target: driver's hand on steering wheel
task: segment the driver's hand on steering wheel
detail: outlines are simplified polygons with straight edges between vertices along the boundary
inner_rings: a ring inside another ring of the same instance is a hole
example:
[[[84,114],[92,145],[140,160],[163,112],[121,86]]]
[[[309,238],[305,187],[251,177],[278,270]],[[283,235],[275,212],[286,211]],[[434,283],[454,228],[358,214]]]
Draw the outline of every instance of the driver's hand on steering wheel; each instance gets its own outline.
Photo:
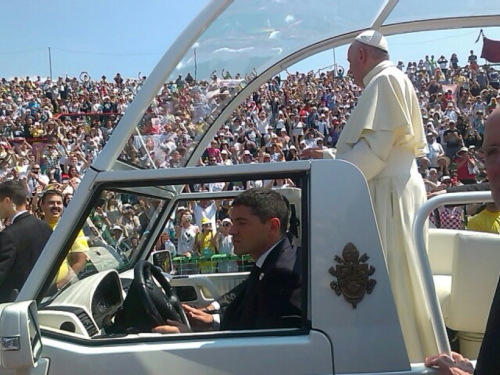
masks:
[[[166,320],[167,325],[159,326],[153,328],[152,332],[155,333],[169,334],[182,333],[187,333],[192,332],[187,326],[179,322],[171,320]]]

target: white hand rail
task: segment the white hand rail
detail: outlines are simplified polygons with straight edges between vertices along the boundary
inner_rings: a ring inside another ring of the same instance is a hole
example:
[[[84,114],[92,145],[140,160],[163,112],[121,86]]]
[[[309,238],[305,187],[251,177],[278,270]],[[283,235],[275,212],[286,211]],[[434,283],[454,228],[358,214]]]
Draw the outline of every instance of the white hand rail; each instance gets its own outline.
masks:
[[[492,201],[491,192],[482,192],[452,193],[437,196],[427,201],[418,211],[414,219],[413,234],[416,245],[418,267],[423,284],[430,311],[431,319],[438,347],[439,353],[444,353],[451,354],[451,350],[449,344],[445,325],[443,320],[439,302],[435,288],[432,273],[429,262],[423,231],[424,225],[427,220],[430,213],[435,209],[444,205],[448,205],[490,202]]]

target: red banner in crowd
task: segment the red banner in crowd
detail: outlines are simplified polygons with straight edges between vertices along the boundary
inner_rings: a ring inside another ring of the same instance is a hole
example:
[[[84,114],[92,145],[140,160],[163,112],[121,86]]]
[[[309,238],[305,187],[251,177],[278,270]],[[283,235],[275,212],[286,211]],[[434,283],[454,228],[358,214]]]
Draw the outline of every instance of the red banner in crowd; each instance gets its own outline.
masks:
[[[483,47],[481,55],[481,58],[483,58],[492,63],[496,63],[500,62],[500,41],[492,40],[485,37],[483,37]]]

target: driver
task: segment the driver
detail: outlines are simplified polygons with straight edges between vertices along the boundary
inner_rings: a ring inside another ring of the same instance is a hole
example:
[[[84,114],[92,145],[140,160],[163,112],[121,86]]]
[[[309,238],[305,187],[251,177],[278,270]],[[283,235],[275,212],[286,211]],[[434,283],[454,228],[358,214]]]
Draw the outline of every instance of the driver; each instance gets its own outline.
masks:
[[[297,250],[293,248],[286,237],[287,225],[290,215],[289,203],[278,193],[270,189],[262,188],[255,188],[243,192],[234,199],[230,215],[233,225],[229,232],[233,237],[234,253],[240,256],[248,254],[253,258],[255,264],[247,280],[219,298],[217,302],[202,310],[183,305],[192,328],[199,331],[215,329],[226,330],[236,330],[282,328],[301,328],[301,297],[300,272],[297,261]],[[152,332],[161,333],[171,333],[190,332],[189,328],[183,324],[175,321],[167,320],[166,325],[155,327]]]

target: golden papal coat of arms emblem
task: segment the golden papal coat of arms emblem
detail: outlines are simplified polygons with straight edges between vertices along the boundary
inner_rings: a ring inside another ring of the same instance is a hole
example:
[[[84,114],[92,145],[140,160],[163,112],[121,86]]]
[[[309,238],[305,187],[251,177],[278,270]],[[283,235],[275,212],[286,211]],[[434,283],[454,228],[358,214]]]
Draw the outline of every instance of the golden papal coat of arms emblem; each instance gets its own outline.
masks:
[[[337,278],[337,281],[331,281],[330,286],[339,297],[342,294],[347,301],[352,304],[353,308],[356,308],[358,303],[364,298],[365,293],[371,294],[376,284],[376,280],[368,278],[374,274],[375,270],[374,266],[369,266],[366,262],[369,258],[366,253],[359,257],[359,252],[355,246],[349,242],[344,248],[342,254],[342,258],[336,255],[334,259],[338,264],[328,270],[330,274]]]

